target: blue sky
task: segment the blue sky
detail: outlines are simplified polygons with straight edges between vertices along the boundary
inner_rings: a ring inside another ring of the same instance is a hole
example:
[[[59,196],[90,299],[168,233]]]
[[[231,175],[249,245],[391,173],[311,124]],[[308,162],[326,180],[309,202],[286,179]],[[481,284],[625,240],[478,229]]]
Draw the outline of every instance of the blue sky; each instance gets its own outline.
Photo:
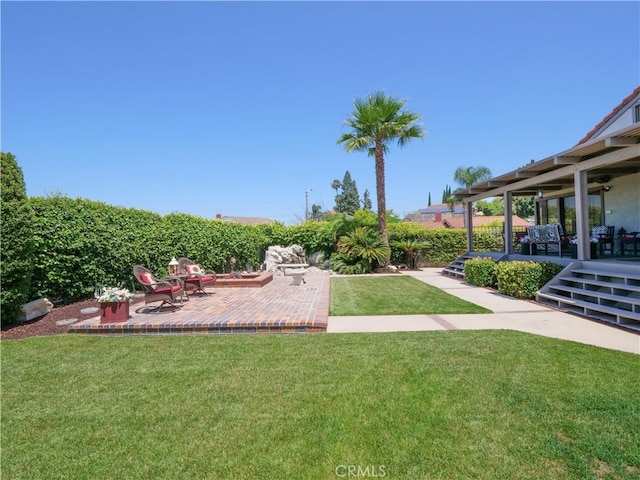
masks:
[[[291,225],[304,218],[305,190],[310,189],[309,204],[319,204],[326,210],[333,208],[335,192],[329,185],[349,170],[361,194],[368,188],[375,205],[374,160],[363,153],[345,153],[336,143],[356,98],[378,89],[407,100],[406,107],[422,115],[427,137],[402,148],[392,147],[386,159],[387,207],[402,216],[426,205],[429,192],[436,204],[457,167],[485,165],[497,175],[570,148],[640,83],[640,4],[634,2],[22,2],[1,1],[2,97],[1,151],[14,153],[24,173],[28,196],[62,194],[161,213],[180,212],[211,218],[216,215],[269,217]]]

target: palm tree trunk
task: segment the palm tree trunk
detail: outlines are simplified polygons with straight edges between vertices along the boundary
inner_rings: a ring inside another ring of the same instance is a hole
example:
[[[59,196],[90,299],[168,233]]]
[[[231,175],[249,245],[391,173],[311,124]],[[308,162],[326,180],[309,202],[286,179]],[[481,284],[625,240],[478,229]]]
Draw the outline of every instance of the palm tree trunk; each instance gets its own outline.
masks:
[[[385,170],[383,146],[382,142],[378,141],[377,140],[375,148],[375,160],[376,180],[377,198],[378,222],[379,232],[384,245],[389,246],[386,216],[385,176]]]

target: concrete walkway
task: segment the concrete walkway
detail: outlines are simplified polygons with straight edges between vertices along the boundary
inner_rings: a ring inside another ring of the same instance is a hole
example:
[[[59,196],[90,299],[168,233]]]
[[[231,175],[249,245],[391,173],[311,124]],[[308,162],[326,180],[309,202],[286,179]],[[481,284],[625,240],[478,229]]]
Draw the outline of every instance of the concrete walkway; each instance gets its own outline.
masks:
[[[500,294],[488,289],[473,286],[461,281],[440,274],[442,268],[426,268],[421,271],[413,271],[404,273],[458,297],[491,310],[492,314],[417,315],[362,317],[329,317],[327,331],[331,333],[358,332],[385,332],[439,330],[508,329],[577,342],[636,354],[640,354],[640,335],[625,331],[577,316],[549,308],[531,301],[520,300]]]

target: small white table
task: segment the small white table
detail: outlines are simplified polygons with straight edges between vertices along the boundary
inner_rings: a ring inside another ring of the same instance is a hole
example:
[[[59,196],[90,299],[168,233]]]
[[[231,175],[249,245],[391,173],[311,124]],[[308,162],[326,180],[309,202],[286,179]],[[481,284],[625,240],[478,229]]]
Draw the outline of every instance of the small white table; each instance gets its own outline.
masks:
[[[279,270],[286,276],[293,276],[293,285],[300,285],[300,283],[307,283],[304,279],[304,275],[306,272],[305,268],[309,266],[308,264],[304,263],[296,263],[294,264],[277,264],[276,267]],[[289,269],[289,272],[286,270]]]

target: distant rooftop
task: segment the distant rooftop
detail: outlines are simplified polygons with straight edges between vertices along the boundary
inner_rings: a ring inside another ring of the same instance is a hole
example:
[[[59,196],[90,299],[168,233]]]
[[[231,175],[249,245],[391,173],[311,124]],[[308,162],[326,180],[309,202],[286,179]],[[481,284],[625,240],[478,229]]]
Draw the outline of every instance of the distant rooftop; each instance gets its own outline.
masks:
[[[474,227],[483,226],[487,226],[497,222],[504,222],[505,218],[502,214],[497,216],[473,216],[472,222]],[[453,218],[446,218],[442,220],[442,223],[450,228],[464,228],[464,217],[455,217]],[[512,218],[512,225],[515,227],[526,227],[532,224],[519,216],[513,215]]]
[[[217,214],[216,219],[248,225],[270,224],[277,223],[273,220],[268,218],[258,217],[253,217],[231,216],[224,216],[221,214]]]
[[[457,214],[463,214],[463,206],[459,204],[453,206],[453,210],[449,204],[434,204],[432,205],[418,210],[418,214],[425,214],[444,213],[451,212]]]

